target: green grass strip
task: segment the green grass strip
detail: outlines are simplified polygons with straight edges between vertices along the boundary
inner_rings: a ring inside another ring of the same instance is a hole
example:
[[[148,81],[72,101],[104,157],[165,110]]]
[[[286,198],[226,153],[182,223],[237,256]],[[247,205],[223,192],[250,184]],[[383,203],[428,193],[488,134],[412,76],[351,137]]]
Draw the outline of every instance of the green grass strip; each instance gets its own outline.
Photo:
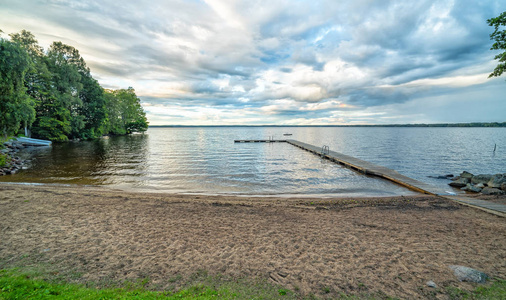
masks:
[[[213,289],[202,285],[183,290],[176,293],[166,292],[147,291],[142,288],[130,289],[123,288],[107,289],[95,289],[89,288],[76,284],[55,284],[40,280],[36,280],[30,279],[27,275],[19,274],[11,270],[0,270],[0,299],[237,299],[235,294],[226,289]]]

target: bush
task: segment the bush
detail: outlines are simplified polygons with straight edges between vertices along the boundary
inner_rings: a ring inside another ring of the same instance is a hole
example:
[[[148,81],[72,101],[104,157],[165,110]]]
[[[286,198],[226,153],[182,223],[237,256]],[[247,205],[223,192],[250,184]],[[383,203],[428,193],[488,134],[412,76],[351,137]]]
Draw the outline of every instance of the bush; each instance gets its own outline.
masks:
[[[9,161],[9,159],[8,155],[0,153],[0,167],[2,167],[6,166],[8,161]]]

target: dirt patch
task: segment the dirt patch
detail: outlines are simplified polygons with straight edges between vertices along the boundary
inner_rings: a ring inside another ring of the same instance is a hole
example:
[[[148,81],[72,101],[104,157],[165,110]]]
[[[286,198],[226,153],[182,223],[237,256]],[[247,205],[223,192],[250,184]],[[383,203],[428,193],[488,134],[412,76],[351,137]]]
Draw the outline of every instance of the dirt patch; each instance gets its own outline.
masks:
[[[0,268],[10,267],[23,262],[29,257],[38,262],[53,263],[62,269],[68,268],[80,273],[79,281],[134,280],[149,277],[151,286],[158,288],[176,288],[187,282],[193,274],[200,272],[232,278],[262,278],[304,294],[334,297],[339,293],[373,293],[411,299],[443,296],[444,288],[450,286],[471,290],[476,285],[458,282],[447,265],[464,265],[481,270],[493,277],[506,279],[506,224],[505,219],[437,197],[419,196],[386,198],[328,199],[262,198],[152,194],[139,194],[95,188],[37,186],[21,186],[0,184]],[[435,290],[426,286],[430,279],[442,289]]]

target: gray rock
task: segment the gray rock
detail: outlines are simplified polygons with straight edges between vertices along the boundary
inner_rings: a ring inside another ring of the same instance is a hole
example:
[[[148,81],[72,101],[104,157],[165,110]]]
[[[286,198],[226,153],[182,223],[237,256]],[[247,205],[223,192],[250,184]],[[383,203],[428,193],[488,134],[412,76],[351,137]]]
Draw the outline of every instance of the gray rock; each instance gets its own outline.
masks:
[[[485,187],[481,192],[482,194],[487,195],[503,195],[505,192],[497,188]]]
[[[485,283],[488,277],[488,275],[482,272],[468,267],[456,265],[450,265],[449,268],[453,270],[454,274],[460,282],[461,281],[471,282],[478,283]]]
[[[506,183],[506,174],[497,174],[493,176],[487,184],[489,187],[496,188],[500,188],[502,183]]]
[[[482,189],[477,187],[470,184],[468,184],[464,187],[460,189],[462,190],[472,192],[478,193],[481,192]]]
[[[483,189],[485,186],[485,184],[481,183],[479,183],[475,185],[477,188]]]
[[[501,190],[506,191],[506,183],[502,183],[504,184],[501,184]]]
[[[468,191],[476,193],[480,193],[482,190],[483,189],[476,186],[470,186],[470,189],[469,187]]]
[[[451,186],[461,188],[461,187],[465,187],[470,181],[470,179],[466,178],[461,178],[457,180],[450,183],[448,184]]]
[[[479,184],[480,183],[485,184],[489,182],[493,176],[494,175],[488,174],[478,174],[480,175],[473,176],[471,180],[471,183],[475,184]]]
[[[437,285],[431,280],[427,282],[426,285],[432,288],[437,288]]]
[[[473,174],[470,173],[466,171],[465,171],[460,174],[460,178],[466,178],[470,180],[471,180],[472,177],[473,179]]]

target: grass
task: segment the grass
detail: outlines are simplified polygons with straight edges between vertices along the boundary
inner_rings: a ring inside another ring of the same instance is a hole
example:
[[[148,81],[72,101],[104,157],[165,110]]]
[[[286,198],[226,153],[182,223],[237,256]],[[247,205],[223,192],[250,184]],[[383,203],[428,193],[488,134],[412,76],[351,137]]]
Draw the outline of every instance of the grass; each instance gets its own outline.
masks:
[[[459,289],[454,287],[450,287],[446,288],[446,292],[450,299],[460,300],[461,299],[506,299],[506,280],[497,279],[492,281],[491,285],[483,285],[479,286],[473,291],[467,291]]]
[[[0,270],[0,299],[107,299],[295,299],[294,293],[289,290],[261,281],[252,283],[239,280],[225,282],[219,278],[205,277],[202,273],[196,276],[204,280],[189,287],[178,291],[152,291],[145,288],[149,280],[145,279],[134,283],[124,283],[119,287],[104,288],[92,287],[96,284],[91,283],[87,285],[59,282],[53,278],[49,280],[41,279],[29,272],[24,273],[16,269]]]
[[[189,287],[178,291],[152,291],[145,288],[149,280],[144,279],[134,283],[124,283],[121,287],[103,288],[93,287],[77,284],[50,281],[39,279],[28,273],[24,273],[15,268],[7,270],[0,270],[0,299],[114,299],[301,299],[301,296],[296,294],[289,290],[272,285],[266,282],[258,282],[254,283],[237,280],[229,282],[224,282],[219,278],[213,278],[203,274],[196,274],[197,277],[204,280]],[[506,280],[495,279],[489,285],[481,285],[471,292],[448,286],[444,291],[449,299],[506,299]],[[338,299],[394,299],[384,295],[367,294],[355,295],[339,294]],[[317,299],[314,295],[305,299]]]
[[[205,271],[196,272],[188,278],[178,275],[168,278],[165,283],[159,283],[155,285],[146,277],[133,282],[120,282],[113,278],[104,278],[97,282],[86,282],[82,284],[82,275],[75,266],[70,267],[63,263],[54,262],[48,263],[45,254],[28,254],[17,257],[6,257],[0,260],[0,300],[7,299],[317,299],[321,298],[326,299],[395,299],[379,291],[370,291],[363,283],[359,283],[357,294],[343,294],[329,286],[321,286],[320,295],[302,295],[299,287],[294,286],[293,291],[261,279],[235,278],[226,278],[222,276],[211,276]],[[434,299],[443,294],[445,298],[458,300],[463,299],[506,299],[506,280],[492,279],[487,284],[478,286],[472,291],[463,290],[455,287],[443,287],[436,289],[430,289],[431,293],[426,294],[427,298]]]
[[[215,289],[203,286],[196,286],[174,293],[151,291],[146,290],[142,287],[119,288],[109,289],[95,289],[75,284],[60,284],[50,283],[43,280],[35,280],[30,278],[26,275],[18,274],[14,271],[1,270],[0,273],[0,299],[163,299],[233,299],[237,296],[232,292],[226,289]]]

